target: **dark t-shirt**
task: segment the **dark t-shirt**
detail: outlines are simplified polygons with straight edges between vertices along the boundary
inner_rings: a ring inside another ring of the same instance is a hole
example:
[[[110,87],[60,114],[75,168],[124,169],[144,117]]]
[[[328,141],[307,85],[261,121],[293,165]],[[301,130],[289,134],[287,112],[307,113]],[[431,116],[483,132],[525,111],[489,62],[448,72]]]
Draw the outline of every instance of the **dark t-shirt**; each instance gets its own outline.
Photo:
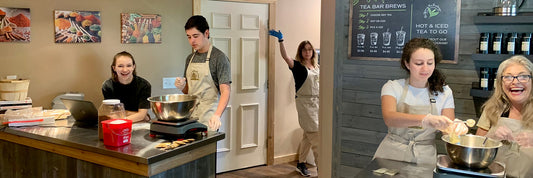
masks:
[[[289,68],[292,72],[295,83],[295,88],[296,92],[299,90],[307,78],[308,72],[305,66],[304,66],[298,61],[294,60],[294,64],[293,68]]]
[[[210,59],[209,66],[212,78],[217,88],[220,94],[220,84],[231,84],[231,66],[228,58],[222,51],[217,48],[213,46]],[[207,56],[207,52],[205,53],[197,53],[192,61],[194,63],[205,63]],[[188,67],[190,59],[194,53],[191,53],[186,59],[186,64],[185,69],[184,76],[186,76],[187,67]]]
[[[150,83],[146,80],[138,76],[135,76],[130,84],[124,85],[119,82],[115,82],[109,79],[104,82],[102,86],[102,92],[105,99],[118,99],[125,105],[125,110],[130,111],[138,111],[138,109],[150,109],[150,102],[146,99],[151,96],[151,87]]]

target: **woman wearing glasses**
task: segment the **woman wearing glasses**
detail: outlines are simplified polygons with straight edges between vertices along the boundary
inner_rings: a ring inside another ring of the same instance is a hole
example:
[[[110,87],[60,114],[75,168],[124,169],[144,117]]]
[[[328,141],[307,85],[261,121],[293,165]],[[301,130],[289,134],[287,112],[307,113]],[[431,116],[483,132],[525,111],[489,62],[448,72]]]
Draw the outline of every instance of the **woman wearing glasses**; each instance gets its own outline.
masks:
[[[502,62],[499,66],[497,73],[494,93],[482,107],[482,114],[477,125],[478,129],[476,134],[499,140],[503,140],[504,145],[499,149],[495,160],[506,164],[506,175],[512,177],[533,177],[533,99],[531,90],[532,86],[531,77],[532,77],[533,65],[528,59],[520,55],[516,55]]]
[[[312,149],[316,165],[318,162],[318,146],[319,139],[318,131],[319,125],[318,121],[319,97],[319,75],[320,71],[316,53],[311,43],[307,40],[300,43],[297,49],[297,53],[294,59],[289,57],[285,49],[283,36],[281,31],[269,30],[269,34],[277,38],[280,45],[280,52],[284,60],[292,72],[295,83],[296,97],[295,101],[298,114],[298,118],[300,126],[304,130],[303,137],[300,143],[299,150],[299,160],[297,164],[297,171],[303,176],[310,176],[310,174],[305,163],[309,151]]]

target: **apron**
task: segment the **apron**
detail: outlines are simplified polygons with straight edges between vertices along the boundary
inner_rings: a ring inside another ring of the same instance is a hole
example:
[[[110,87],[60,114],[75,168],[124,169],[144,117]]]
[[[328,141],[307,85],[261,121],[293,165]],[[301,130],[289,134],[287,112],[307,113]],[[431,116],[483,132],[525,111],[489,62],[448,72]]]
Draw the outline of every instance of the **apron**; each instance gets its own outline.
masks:
[[[521,177],[519,178],[533,177],[533,148],[521,148],[516,142],[512,142],[504,141],[503,146],[499,148],[495,160],[505,164],[506,172],[507,177]],[[496,129],[491,129],[500,126],[505,126],[509,128],[515,137],[522,129],[522,125],[520,120],[512,119],[505,117],[501,117],[498,121],[496,127],[491,127],[486,135],[492,134]],[[532,131],[531,129],[527,131]]]
[[[300,88],[296,93],[296,106],[298,114],[299,123],[302,129],[307,132],[318,132],[318,121],[319,99],[319,76],[320,70],[316,67],[312,70],[307,69],[308,74],[306,79]]]
[[[195,58],[196,50],[191,58],[186,72],[186,76],[188,84],[189,90],[189,94],[194,95],[198,97],[198,103],[196,107],[191,115],[192,118],[198,118],[199,122],[209,127],[209,120],[214,114],[218,105],[219,100],[219,96],[218,92],[211,75],[209,67],[209,62],[212,49],[212,44],[209,48],[207,55],[205,63],[194,63],[191,61]]]
[[[436,129],[432,128],[411,127],[407,128],[402,128],[388,127],[388,133],[379,146],[374,156],[375,157],[383,158],[414,163],[436,164],[436,156],[435,135]],[[438,115],[435,97],[431,92],[428,92],[430,100],[430,105],[409,105],[404,103],[408,90],[408,79],[406,79],[405,85],[400,99],[397,105],[397,111],[403,113],[425,115],[429,113],[433,115]]]

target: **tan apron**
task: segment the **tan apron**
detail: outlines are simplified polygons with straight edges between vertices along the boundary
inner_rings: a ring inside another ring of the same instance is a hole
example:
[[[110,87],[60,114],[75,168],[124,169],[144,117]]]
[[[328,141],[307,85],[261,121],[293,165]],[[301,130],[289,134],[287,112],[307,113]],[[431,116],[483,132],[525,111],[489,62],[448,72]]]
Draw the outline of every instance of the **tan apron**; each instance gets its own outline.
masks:
[[[511,143],[504,141],[504,145],[498,149],[498,152],[495,161],[501,162],[506,165],[506,173],[507,177],[517,177],[524,178],[533,177],[533,148],[522,148],[515,142],[511,142]],[[505,126],[509,128],[515,137],[522,129],[522,125],[520,120],[512,119],[505,117],[501,117],[498,121],[496,127],[491,127],[486,135],[492,134],[497,129],[491,129],[500,126]],[[527,131],[532,131],[531,129]]]
[[[210,72],[209,66],[209,62],[212,49],[212,45],[210,45],[209,49],[207,54],[205,63],[193,63],[192,60],[194,59],[196,52],[192,55],[186,73],[186,78],[187,78],[189,94],[194,95],[198,97],[198,103],[196,107],[191,115],[192,118],[198,118],[199,122],[207,126],[211,130],[209,127],[209,120],[214,114],[218,105],[219,100],[219,96],[218,91],[215,85]]]
[[[315,69],[310,69],[312,70],[307,69],[308,76],[296,94],[296,104],[298,115],[299,123],[302,129],[307,132],[318,132],[318,121],[319,99],[319,75],[320,71],[318,67],[313,68]]]
[[[388,133],[379,146],[374,156],[375,157],[383,158],[414,163],[436,164],[436,149],[434,140],[436,131],[434,128],[426,128],[416,127],[402,128],[388,127]],[[409,105],[404,103],[408,90],[408,79],[406,79],[405,85],[398,105],[397,106],[397,111],[403,113],[424,115],[430,113],[433,115],[438,115],[435,97],[429,91],[430,105]]]

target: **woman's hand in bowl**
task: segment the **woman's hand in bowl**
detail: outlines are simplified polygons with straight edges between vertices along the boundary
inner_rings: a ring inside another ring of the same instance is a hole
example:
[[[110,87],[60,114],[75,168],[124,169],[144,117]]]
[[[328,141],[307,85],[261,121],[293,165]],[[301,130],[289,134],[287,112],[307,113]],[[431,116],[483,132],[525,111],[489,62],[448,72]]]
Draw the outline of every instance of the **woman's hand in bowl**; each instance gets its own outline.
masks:
[[[451,125],[442,131],[448,134],[460,135],[464,135],[468,133],[468,129],[469,130],[464,121],[457,119],[454,120],[454,121]]]
[[[422,119],[421,126],[424,128],[434,128],[440,130],[444,129],[450,126],[453,123],[447,118],[449,117],[436,115],[428,114]]]
[[[486,136],[493,139],[500,141],[503,140],[514,141],[514,138],[512,132],[508,127],[504,126],[496,126],[495,130],[493,131],[489,131]]]
[[[515,138],[516,142],[522,147],[533,147],[533,132],[531,131],[522,131],[524,132],[520,132]]]

